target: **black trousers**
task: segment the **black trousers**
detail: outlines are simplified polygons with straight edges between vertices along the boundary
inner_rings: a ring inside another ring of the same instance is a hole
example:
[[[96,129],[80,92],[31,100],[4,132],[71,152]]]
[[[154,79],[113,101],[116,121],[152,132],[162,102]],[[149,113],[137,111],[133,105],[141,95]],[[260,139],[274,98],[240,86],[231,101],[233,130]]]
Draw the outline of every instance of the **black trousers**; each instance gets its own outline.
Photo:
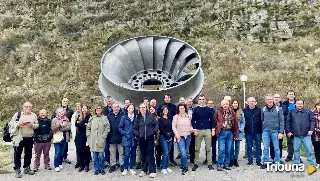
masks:
[[[270,148],[270,155],[273,160],[274,160],[275,152],[274,153],[274,148],[272,143],[271,141]],[[283,139],[280,139],[279,142],[280,156],[280,160],[282,157],[282,145]]]
[[[161,157],[163,153],[162,148],[160,144],[160,142],[158,146],[157,144],[155,148],[156,150],[156,162],[157,166],[160,166],[161,164]]]
[[[193,132],[191,135],[191,140],[189,148],[190,162],[193,163],[194,163],[195,157],[195,136]]]
[[[217,148],[217,136],[215,135],[216,136],[212,136],[212,162],[215,163],[216,163]]]
[[[316,160],[316,164],[320,164],[320,141],[315,141],[317,142],[312,142],[312,143],[314,147],[315,156]]]
[[[144,171],[146,174],[149,170],[149,173],[156,173],[155,157],[154,150],[154,138],[152,138],[145,140],[143,139],[139,140],[139,143],[141,155],[142,171]]]
[[[83,168],[87,166],[89,166],[91,156],[90,149],[90,148],[86,146],[85,148],[81,148],[76,150],[78,156],[77,160],[78,159],[79,166]]]
[[[293,158],[294,151],[293,144],[293,136],[289,137],[287,137],[287,143],[288,153],[288,157]]]
[[[26,136],[19,144],[19,146],[15,146],[13,147],[14,149],[14,170],[22,168],[21,167],[21,155],[24,148],[24,163],[23,168],[29,167],[31,163],[32,155],[33,143],[33,138],[31,137],[27,138]]]

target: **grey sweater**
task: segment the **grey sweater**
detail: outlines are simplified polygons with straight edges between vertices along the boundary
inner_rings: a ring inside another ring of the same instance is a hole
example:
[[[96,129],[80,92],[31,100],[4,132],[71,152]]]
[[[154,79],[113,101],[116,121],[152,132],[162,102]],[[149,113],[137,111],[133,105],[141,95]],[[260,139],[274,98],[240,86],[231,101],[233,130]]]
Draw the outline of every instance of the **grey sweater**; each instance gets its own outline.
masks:
[[[266,106],[261,109],[262,125],[262,129],[263,131],[272,132],[276,132],[283,133],[284,131],[284,118],[283,111],[281,107],[274,106],[271,108],[269,108]]]

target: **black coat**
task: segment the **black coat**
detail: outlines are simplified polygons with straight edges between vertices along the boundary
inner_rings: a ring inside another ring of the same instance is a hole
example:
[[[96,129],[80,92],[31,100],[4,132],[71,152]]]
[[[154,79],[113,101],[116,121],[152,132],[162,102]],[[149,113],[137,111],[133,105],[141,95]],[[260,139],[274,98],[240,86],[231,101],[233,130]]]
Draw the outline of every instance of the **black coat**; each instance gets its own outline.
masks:
[[[158,122],[155,117],[155,116],[147,112],[145,120],[141,114],[140,115],[139,113],[134,122],[134,126],[133,131],[134,135],[139,139],[147,140],[149,139],[153,139],[154,137],[158,132],[159,126],[158,127]]]
[[[248,105],[244,110],[243,108],[243,112],[245,120],[245,125],[244,132],[247,134],[262,134],[262,124],[261,113],[261,109],[257,107],[253,108],[255,109],[250,109]]]
[[[122,136],[119,130],[119,126],[121,119],[124,113],[120,112],[116,115],[112,112],[113,113],[109,113],[109,115],[107,117],[109,121],[110,125],[110,132],[107,139],[109,144],[121,144],[122,142]]]
[[[294,136],[307,136],[309,130],[310,131],[314,131],[315,127],[315,122],[313,112],[305,108],[301,110],[295,109],[289,112],[287,120],[287,128],[288,134],[290,131],[293,135]]]
[[[51,120],[47,118],[43,119],[42,120],[39,116],[38,121],[39,126],[34,132],[34,142],[37,143],[44,143],[51,142],[53,135],[51,129]]]
[[[86,147],[86,143],[87,139],[86,134],[86,123],[87,125],[89,120],[91,116],[90,114],[83,118],[83,120],[79,120],[79,116],[78,118],[75,118],[75,125],[77,129],[75,140],[76,149],[85,149]]]

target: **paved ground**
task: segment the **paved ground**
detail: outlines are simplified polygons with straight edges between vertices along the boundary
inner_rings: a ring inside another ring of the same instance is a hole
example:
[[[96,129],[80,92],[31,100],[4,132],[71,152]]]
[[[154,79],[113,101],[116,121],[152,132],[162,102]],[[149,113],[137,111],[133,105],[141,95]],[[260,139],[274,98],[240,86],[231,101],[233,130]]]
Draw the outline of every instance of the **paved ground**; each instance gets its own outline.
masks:
[[[260,180],[273,181],[303,180],[307,180],[312,181],[319,180],[320,172],[319,171],[309,176],[307,173],[269,173],[265,170],[261,170],[256,166],[246,167],[247,160],[243,159],[244,151],[244,141],[241,142],[240,160],[239,161],[240,167],[234,167],[229,171],[224,171],[220,172],[216,171],[216,166],[214,171],[209,171],[205,165],[200,164],[200,168],[195,172],[191,172],[184,176],[181,173],[178,166],[172,167],[173,173],[166,175],[162,175],[158,170],[157,176],[154,180],[162,180],[171,179],[175,181],[185,181],[198,180],[204,181],[208,180],[229,181],[253,181]],[[107,172],[105,176],[99,175],[97,176],[93,175],[93,167],[91,162],[90,169],[91,169],[89,173],[81,172],[80,174],[77,170],[73,168],[75,163],[75,147],[71,142],[69,145],[69,158],[72,162],[72,164],[67,164],[63,170],[58,173],[51,171],[44,170],[43,166],[41,166],[39,171],[33,176],[23,175],[21,180],[28,181],[26,180],[35,181],[49,181],[54,180],[79,181],[84,180],[88,181],[101,180],[111,181],[124,180],[128,181],[135,180],[153,180],[146,176],[142,178],[135,176],[129,175],[125,176],[121,176],[120,171],[111,174]],[[0,181],[19,180],[14,178],[14,172],[13,173],[0,175]],[[201,163],[204,159],[204,144],[201,150]],[[53,153],[55,152],[51,148],[51,165],[53,165]],[[3,169],[6,169],[12,171],[12,165],[11,165]],[[283,155],[286,156],[286,151]],[[302,159],[306,162],[305,158]]]

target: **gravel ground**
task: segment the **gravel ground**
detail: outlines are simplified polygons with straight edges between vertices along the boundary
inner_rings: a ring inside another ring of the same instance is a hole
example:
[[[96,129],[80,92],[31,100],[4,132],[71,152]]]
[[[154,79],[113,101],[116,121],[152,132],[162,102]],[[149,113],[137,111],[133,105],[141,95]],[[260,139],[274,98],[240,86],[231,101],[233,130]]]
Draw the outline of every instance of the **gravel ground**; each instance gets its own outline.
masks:
[[[311,175],[304,173],[269,173],[265,170],[261,170],[256,166],[246,167],[247,160],[242,158],[244,154],[244,141],[241,142],[241,149],[239,159],[240,168],[233,167],[231,171],[224,171],[220,172],[216,171],[216,166],[214,171],[209,171],[206,165],[200,164],[199,169],[195,172],[190,171],[187,175],[183,176],[178,166],[170,167],[173,171],[173,173],[166,175],[162,175],[159,170],[156,178],[152,179],[147,176],[141,178],[137,176],[128,175],[126,176],[121,176],[120,170],[111,174],[107,172],[105,176],[99,175],[97,176],[93,175],[93,167],[91,162],[90,168],[91,170],[87,173],[83,172],[79,173],[74,167],[75,161],[75,145],[69,142],[69,158],[72,162],[72,164],[66,164],[64,169],[61,172],[57,173],[52,170],[50,171],[44,170],[43,165],[41,165],[40,169],[34,176],[24,175],[20,180],[44,181],[54,180],[79,181],[83,180],[90,181],[99,180],[111,181],[124,180],[128,181],[139,180],[162,180],[171,179],[175,181],[185,181],[198,180],[204,181],[208,180],[229,181],[254,181],[259,180],[272,181],[305,180],[314,181],[319,180],[320,175],[319,171]],[[0,181],[4,181],[19,180],[14,177],[14,173],[0,175]],[[204,143],[202,146],[200,159],[201,163],[204,159]],[[50,150],[51,165],[53,165],[53,159],[54,151],[52,146],[51,152]],[[5,169],[13,172],[12,165],[2,169]],[[283,156],[288,155],[284,151]],[[305,158],[302,160],[306,162]]]

